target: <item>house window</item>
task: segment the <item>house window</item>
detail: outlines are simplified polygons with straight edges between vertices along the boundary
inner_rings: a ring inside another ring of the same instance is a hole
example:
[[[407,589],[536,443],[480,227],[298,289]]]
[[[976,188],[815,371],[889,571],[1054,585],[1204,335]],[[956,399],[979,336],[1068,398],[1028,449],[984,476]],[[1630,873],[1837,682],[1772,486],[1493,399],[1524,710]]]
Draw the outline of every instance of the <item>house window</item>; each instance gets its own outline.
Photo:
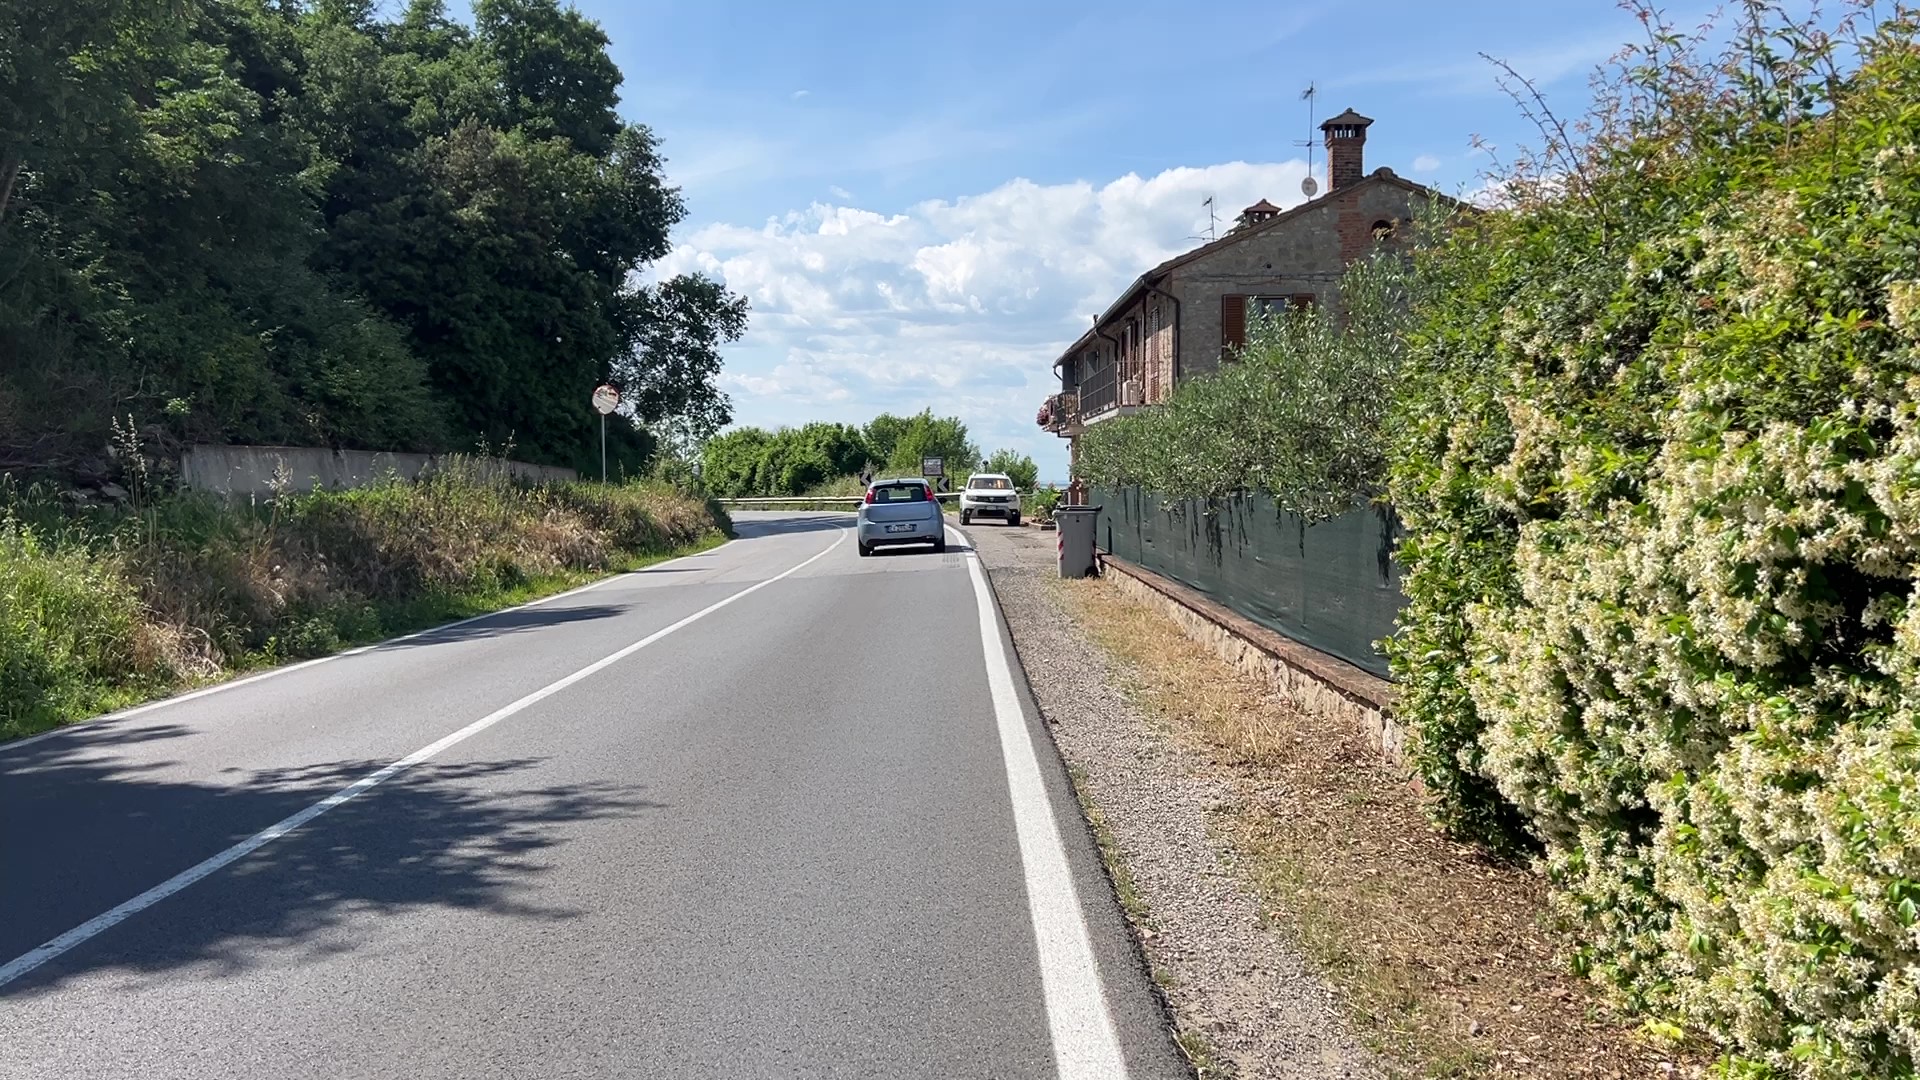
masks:
[[[1249,298],[1249,308],[1265,314],[1276,314],[1290,310],[1302,310],[1313,307],[1317,299],[1312,293],[1298,293],[1287,295],[1274,295]]]

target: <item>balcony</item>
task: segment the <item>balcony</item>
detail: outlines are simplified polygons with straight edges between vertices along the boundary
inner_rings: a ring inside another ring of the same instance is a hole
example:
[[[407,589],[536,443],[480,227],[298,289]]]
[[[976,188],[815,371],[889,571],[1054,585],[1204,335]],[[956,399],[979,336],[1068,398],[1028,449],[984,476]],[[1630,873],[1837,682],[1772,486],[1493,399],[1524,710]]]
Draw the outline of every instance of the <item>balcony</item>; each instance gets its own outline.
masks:
[[[1140,365],[1126,362],[1111,364],[1089,374],[1079,387],[1080,419],[1087,424],[1133,411],[1142,401],[1143,393]]]
[[[1057,436],[1068,436],[1078,432],[1080,426],[1079,396],[1071,392],[1064,392],[1047,397],[1037,418],[1041,427]]]
[[[1094,416],[1113,408],[1117,401],[1117,366],[1110,364],[1088,374],[1078,387],[1082,416]]]

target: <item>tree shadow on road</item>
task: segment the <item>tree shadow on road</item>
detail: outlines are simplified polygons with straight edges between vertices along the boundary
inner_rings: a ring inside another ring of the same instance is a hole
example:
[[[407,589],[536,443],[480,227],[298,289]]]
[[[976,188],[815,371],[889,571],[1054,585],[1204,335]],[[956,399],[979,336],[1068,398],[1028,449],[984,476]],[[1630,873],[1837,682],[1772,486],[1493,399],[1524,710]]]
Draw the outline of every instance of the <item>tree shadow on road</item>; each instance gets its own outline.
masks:
[[[616,617],[629,612],[629,607],[601,604],[570,607],[548,605],[508,610],[428,630],[408,637],[391,640],[373,646],[372,651],[381,652],[455,643],[463,641],[499,637],[576,623]]]
[[[377,918],[428,908],[475,911],[510,920],[565,921],[584,912],[540,895],[540,880],[580,824],[660,808],[627,783],[537,783],[540,758],[469,762],[422,762],[5,986],[0,997],[44,991],[87,971],[114,970],[139,978],[192,968],[197,975],[232,975],[265,964],[301,963],[354,949]],[[296,768],[236,771],[216,782],[177,779],[178,767],[153,755],[154,744],[186,734],[176,725],[95,725],[0,757],[0,962],[11,960],[359,780],[388,763],[375,760],[338,761]]]
[[[747,516],[743,513],[734,516],[735,532],[743,539],[776,535],[851,529],[854,522],[853,514],[817,515],[801,514],[761,517]]]

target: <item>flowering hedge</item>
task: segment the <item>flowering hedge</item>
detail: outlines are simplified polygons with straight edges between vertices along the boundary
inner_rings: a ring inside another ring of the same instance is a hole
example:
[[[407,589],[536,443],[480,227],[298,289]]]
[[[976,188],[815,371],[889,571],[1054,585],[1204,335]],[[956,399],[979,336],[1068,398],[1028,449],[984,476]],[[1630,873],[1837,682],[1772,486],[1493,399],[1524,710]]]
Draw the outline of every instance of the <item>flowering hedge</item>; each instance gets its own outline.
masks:
[[[1394,651],[1403,714],[1420,732],[1420,766],[1450,824],[1502,843],[1538,842],[1581,943],[1576,962],[1653,1016],[1719,1038],[1740,1075],[1913,1077],[1920,1052],[1920,451],[1920,60],[1912,12],[1879,10],[1885,21],[1842,49],[1810,28],[1747,26],[1724,62],[1693,63],[1683,42],[1660,35],[1602,95],[1592,134],[1519,172],[1506,211],[1466,225],[1419,258],[1425,283],[1392,421],[1391,496],[1406,525],[1409,606]]]

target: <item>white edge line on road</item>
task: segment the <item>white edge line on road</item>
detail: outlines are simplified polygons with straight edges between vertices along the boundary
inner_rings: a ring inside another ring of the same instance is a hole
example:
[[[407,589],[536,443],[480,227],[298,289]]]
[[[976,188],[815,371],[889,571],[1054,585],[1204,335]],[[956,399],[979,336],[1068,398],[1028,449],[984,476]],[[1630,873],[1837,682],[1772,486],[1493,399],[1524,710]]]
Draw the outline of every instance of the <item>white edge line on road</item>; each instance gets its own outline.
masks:
[[[1057,1075],[1062,1080],[1125,1080],[1127,1072],[1112,1016],[1107,1006],[1088,931],[1056,821],[1000,637],[997,610],[980,561],[967,535],[951,529],[962,540],[976,601],[988,679],[1008,781],[1018,844],[1020,849]]]
[[[777,575],[740,590],[581,669],[519,699],[422,748],[371,773],[315,803],[24,954],[0,966],[0,988],[80,944],[177,893],[402,772],[478,734],[538,702],[597,673],[665,637],[749,595],[786,578],[831,553],[846,537],[844,530],[825,549]]]
[[[664,566],[703,555],[727,545],[723,544],[705,551],[661,561],[640,569],[615,574],[565,591],[517,605],[468,617],[338,652],[270,669],[246,676],[79,721],[23,738],[0,743],[0,759],[9,752],[92,725],[121,720],[326,663],[370,652],[469,624],[565,599]]]

